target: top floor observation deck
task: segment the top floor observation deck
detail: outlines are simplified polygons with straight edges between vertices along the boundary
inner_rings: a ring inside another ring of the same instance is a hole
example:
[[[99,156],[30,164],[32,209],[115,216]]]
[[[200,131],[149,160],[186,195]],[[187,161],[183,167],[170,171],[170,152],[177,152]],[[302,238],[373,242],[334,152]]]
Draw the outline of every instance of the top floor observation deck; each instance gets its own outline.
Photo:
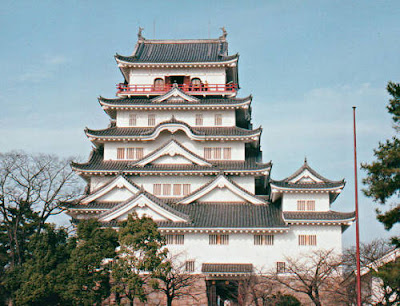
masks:
[[[216,39],[147,40],[142,35],[143,29],[139,28],[138,41],[131,56],[123,56],[116,54],[115,59],[124,77],[124,82],[117,85],[117,96],[146,96],[163,94],[175,86],[181,90],[191,95],[214,96],[235,96],[238,89],[238,54],[228,55],[228,43],[226,39],[227,34],[224,28],[222,36]]]

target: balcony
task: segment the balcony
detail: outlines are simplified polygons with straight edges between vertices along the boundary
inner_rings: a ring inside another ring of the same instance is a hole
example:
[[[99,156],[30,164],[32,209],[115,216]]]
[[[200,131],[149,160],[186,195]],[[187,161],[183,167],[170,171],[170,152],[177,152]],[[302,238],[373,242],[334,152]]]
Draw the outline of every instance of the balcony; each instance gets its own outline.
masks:
[[[199,85],[189,84],[168,84],[159,86],[151,84],[147,85],[129,85],[121,83],[117,85],[117,95],[120,96],[143,95],[147,96],[154,95],[161,95],[167,92],[176,86],[177,87],[186,93],[192,95],[200,95],[204,96],[209,95],[213,95],[232,96],[236,94],[238,88],[238,84],[233,83],[225,84],[203,84]]]

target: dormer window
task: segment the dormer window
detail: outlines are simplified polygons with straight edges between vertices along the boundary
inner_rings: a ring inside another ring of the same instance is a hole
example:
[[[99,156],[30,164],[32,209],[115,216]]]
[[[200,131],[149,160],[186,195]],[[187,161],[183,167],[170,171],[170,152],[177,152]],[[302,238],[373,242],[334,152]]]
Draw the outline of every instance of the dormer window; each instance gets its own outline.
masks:
[[[163,79],[161,78],[156,78],[154,81],[154,90],[157,91],[162,91],[164,90],[164,86],[165,84]]]
[[[215,119],[214,117],[215,121],[215,126],[221,126],[222,124],[222,114],[215,114]]]

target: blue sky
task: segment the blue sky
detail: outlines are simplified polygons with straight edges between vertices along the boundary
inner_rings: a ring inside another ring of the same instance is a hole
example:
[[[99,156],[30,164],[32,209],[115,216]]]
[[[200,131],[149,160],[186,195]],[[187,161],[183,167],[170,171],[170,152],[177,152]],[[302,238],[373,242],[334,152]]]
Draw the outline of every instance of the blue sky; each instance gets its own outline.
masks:
[[[388,98],[385,89],[388,80],[400,82],[400,1],[122,1],[3,1],[0,10],[0,37],[3,45],[0,51],[1,74],[0,79],[0,151],[23,149],[29,152],[43,152],[86,159],[92,146],[83,133],[84,127],[105,128],[109,120],[95,99],[100,95],[110,98],[115,96],[115,84],[123,80],[113,58],[114,53],[129,55],[134,49],[138,25],[145,27],[144,36],[150,39],[205,38],[220,36],[220,27],[225,26],[228,32],[230,53],[240,52],[239,68],[240,96],[253,95],[253,126],[263,125],[262,145],[264,160],[273,162],[272,175],[274,179],[283,179],[299,168],[306,155],[311,166],[330,179],[346,178],[346,188],[333,205],[334,210],[351,211],[354,206],[354,191],[352,137],[352,105],[357,106],[359,162],[372,161],[373,149],[378,143],[393,135],[390,118],[385,108]],[[375,219],[375,205],[361,194],[361,241],[367,241],[380,236],[400,235],[398,226],[389,233]],[[344,233],[345,246],[354,244],[354,227]],[[366,175],[360,170],[360,180]]]

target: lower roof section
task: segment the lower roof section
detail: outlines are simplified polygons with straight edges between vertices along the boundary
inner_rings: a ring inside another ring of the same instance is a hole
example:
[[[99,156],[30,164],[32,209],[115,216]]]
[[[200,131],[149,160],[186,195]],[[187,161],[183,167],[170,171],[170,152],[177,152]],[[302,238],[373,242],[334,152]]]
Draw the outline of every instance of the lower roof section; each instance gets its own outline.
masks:
[[[310,211],[305,212],[299,211],[295,211],[291,212],[285,212],[283,213],[285,221],[346,221],[350,221],[354,220],[355,216],[355,212],[348,212],[326,211]]]
[[[248,273],[252,273],[253,271],[253,265],[251,264],[235,263],[203,263],[202,266],[202,270],[201,268],[202,273],[222,274],[229,274]]]

